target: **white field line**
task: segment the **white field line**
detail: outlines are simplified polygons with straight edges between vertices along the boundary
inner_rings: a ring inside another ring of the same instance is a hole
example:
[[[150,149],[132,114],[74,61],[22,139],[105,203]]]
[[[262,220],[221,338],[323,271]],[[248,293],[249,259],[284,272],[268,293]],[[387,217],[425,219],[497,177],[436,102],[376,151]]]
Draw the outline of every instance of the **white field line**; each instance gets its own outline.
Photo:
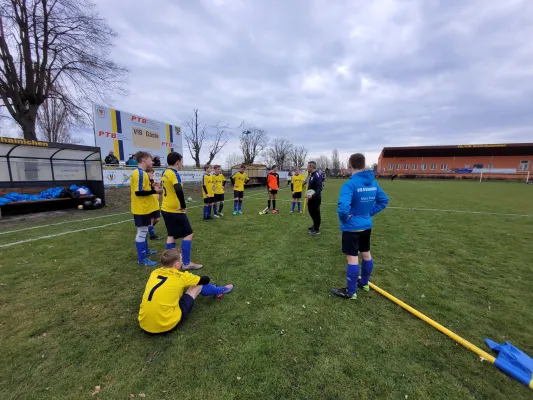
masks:
[[[407,207],[400,207],[390,206],[385,209],[393,209],[409,211],[418,211],[433,212],[454,213],[458,213],[478,215],[508,216],[515,217],[533,217],[533,214],[525,214],[507,213],[503,213],[483,211],[456,210],[448,209],[419,208]],[[337,205],[337,203],[329,202],[323,202],[320,204],[331,205]],[[292,200],[282,199],[277,199],[277,201],[288,202],[292,202]],[[251,200],[260,200],[256,198]]]
[[[132,221],[131,217],[130,219],[120,221],[106,224],[92,227],[79,229],[71,231],[63,232],[58,233],[49,235],[41,236],[36,238],[32,238],[0,245],[0,248],[10,247],[15,245],[22,244],[39,240],[53,238],[69,234],[97,229],[99,229]],[[188,208],[194,208],[203,207],[203,205],[199,205]]]
[[[90,221],[105,218],[123,215],[130,214],[132,212],[123,212],[121,213],[109,214],[93,217],[73,220],[69,220],[56,223],[47,224],[35,226],[14,230],[8,231],[4,231],[0,232],[0,236],[2,235],[15,233],[30,230],[55,226],[71,223]],[[245,198],[256,196],[262,193],[257,193],[249,196],[245,196]],[[192,207],[187,208],[196,208],[196,206]],[[192,201],[195,202],[197,201]]]

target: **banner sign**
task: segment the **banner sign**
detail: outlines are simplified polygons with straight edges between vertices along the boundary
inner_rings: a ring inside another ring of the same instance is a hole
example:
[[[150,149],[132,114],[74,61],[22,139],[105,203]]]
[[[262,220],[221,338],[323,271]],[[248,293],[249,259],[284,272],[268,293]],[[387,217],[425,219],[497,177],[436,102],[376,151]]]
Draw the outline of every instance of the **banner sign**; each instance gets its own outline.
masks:
[[[131,175],[135,168],[119,167],[107,167],[103,166],[104,186],[105,188],[120,187],[129,187]],[[204,171],[180,171],[179,173],[183,183],[200,183],[204,173]],[[154,181],[159,182],[166,168],[155,168]]]
[[[94,130],[96,146],[101,148],[102,158],[108,155],[109,151],[114,151],[116,157],[121,161],[127,161],[131,156],[139,151],[145,151],[154,156],[158,156],[163,159],[172,151],[183,154],[181,130],[179,126],[172,125],[103,106],[93,105],[94,121]]]
[[[504,174],[514,174],[518,171],[516,169],[496,168],[488,169],[490,168],[473,168],[472,173],[476,174],[483,173]]]

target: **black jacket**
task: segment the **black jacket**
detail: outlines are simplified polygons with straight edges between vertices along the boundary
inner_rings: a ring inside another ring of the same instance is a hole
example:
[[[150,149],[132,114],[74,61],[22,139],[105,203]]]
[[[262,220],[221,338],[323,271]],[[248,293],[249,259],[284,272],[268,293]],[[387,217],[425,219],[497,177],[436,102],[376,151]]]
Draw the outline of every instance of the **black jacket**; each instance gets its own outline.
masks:
[[[116,156],[112,155],[108,155],[105,159],[105,164],[119,164],[119,161]]]
[[[320,175],[317,170],[309,175],[308,185],[308,189],[313,191],[314,189],[315,193],[312,198],[321,198],[321,195],[323,187],[323,183],[321,175]]]

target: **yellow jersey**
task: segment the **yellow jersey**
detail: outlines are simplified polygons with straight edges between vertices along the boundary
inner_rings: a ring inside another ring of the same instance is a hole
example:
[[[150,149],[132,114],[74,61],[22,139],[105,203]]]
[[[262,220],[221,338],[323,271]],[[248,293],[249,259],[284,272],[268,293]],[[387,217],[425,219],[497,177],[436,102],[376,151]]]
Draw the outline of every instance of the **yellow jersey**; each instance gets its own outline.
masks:
[[[136,168],[133,172],[130,179],[131,205],[131,212],[135,215],[147,215],[154,211],[153,208],[154,203],[152,195],[144,196],[138,196],[134,193],[138,191],[151,191],[152,187],[148,176],[146,172],[140,168]]]
[[[209,198],[214,197],[215,186],[213,180],[213,176],[209,174],[204,173],[202,181],[203,186],[202,190],[203,198]]]
[[[226,181],[225,176],[221,173],[217,175],[215,174],[212,175],[214,184],[215,184],[215,194],[224,194],[224,185]]]
[[[242,173],[238,171],[232,175],[232,177],[234,184],[234,190],[237,191],[244,191],[244,186],[245,182],[249,180],[248,176],[246,173]]]
[[[302,174],[298,174],[300,175],[293,175],[291,179],[292,189],[293,192],[295,192],[299,193],[303,191],[303,186],[305,178],[306,177]]]
[[[141,328],[146,331],[152,333],[160,333],[168,331],[174,328],[181,321],[182,313],[178,303],[184,292],[186,287],[195,286],[199,283],[200,277],[187,272],[180,271],[173,268],[166,268],[162,267],[155,270],[151,273],[146,285],[139,311],[138,320]]]
[[[171,213],[182,213],[181,208],[185,208],[187,206],[185,204],[181,204],[176,193],[174,185],[178,184],[182,185],[181,177],[177,171],[171,168],[165,170],[162,176],[161,183],[163,193],[161,209],[163,211]]]
[[[158,211],[160,208],[160,196],[159,194],[155,194],[151,196],[152,202],[151,212]]]

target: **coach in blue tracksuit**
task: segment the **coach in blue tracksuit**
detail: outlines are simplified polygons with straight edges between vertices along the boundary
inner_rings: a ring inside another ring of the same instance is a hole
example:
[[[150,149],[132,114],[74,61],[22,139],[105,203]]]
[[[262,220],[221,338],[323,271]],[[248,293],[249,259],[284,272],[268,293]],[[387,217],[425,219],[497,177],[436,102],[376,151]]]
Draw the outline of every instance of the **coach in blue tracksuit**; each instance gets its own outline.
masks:
[[[333,294],[348,299],[357,299],[356,291],[360,269],[358,253],[362,254],[361,279],[358,286],[369,292],[369,281],[373,266],[370,250],[370,240],[372,225],[372,217],[384,209],[388,204],[389,199],[374,179],[373,171],[364,171],[366,159],[363,154],[353,154],[349,160],[349,167],[352,177],[342,186],[338,203],[338,213],[342,235],[342,251],[347,257],[348,266],[346,271],[347,287],[331,289]]]

